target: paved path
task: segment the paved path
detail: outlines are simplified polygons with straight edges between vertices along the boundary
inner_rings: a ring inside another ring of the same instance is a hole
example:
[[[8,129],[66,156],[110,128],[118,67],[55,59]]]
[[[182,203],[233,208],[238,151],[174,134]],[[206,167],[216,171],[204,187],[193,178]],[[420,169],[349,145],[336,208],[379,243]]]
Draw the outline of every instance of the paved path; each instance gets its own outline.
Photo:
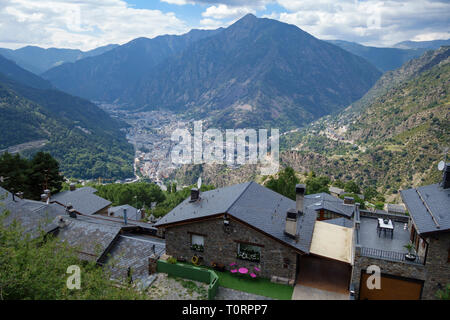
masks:
[[[274,300],[271,298],[267,297],[249,293],[244,292],[228,288],[223,287],[219,287],[219,288],[216,294],[215,300]]]
[[[293,294],[292,296],[292,300],[349,300],[349,295],[341,293],[323,290],[311,287],[301,285],[297,284],[294,288]]]

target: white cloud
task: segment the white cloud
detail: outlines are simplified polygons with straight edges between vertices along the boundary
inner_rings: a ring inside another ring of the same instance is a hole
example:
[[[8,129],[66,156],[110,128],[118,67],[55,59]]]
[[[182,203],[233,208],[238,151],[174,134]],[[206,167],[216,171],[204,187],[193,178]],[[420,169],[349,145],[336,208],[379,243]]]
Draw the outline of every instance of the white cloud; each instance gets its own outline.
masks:
[[[34,44],[45,47],[56,47],[79,48],[85,50],[111,43],[123,43],[140,36],[153,37],[163,34],[179,34],[188,31],[188,27],[172,13],[164,13],[158,10],[137,9],[130,7],[123,0],[42,0],[36,1],[28,0],[0,0],[0,42],[4,46],[15,47],[19,44]]]
[[[450,37],[448,30],[449,24],[450,3],[446,1],[421,0],[395,1],[385,1],[369,0],[365,1],[345,0],[336,1],[332,0],[277,0],[287,11],[279,14],[272,14],[272,17],[295,25],[321,39],[340,39],[359,42],[364,44],[384,46],[411,39],[427,39],[446,38]]]
[[[223,4],[228,6],[239,7],[245,6],[260,7],[266,5],[264,4],[275,2],[275,0],[159,0],[162,2],[178,5],[195,4],[218,5]]]
[[[208,7],[205,12],[202,13],[202,16],[220,20],[223,19],[230,19],[239,18],[249,13],[255,13],[256,10],[252,8],[248,7],[228,7],[227,5],[221,4],[219,4],[221,5]]]

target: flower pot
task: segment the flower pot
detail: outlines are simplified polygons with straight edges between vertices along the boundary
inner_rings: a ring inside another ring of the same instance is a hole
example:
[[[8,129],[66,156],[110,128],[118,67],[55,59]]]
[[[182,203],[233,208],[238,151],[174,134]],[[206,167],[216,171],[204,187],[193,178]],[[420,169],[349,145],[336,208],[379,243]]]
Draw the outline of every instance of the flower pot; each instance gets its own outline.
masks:
[[[405,254],[405,259],[409,261],[413,261],[416,260],[417,256],[414,254],[409,253]]]

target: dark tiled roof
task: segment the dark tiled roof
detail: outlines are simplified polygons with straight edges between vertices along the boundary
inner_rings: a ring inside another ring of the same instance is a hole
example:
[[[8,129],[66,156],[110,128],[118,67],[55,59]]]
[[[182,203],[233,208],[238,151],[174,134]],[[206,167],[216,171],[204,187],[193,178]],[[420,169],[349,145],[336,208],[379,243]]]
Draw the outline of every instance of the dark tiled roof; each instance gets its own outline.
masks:
[[[103,209],[111,204],[111,202],[98,196],[94,194],[97,190],[91,187],[85,187],[70,191],[64,191],[54,195],[52,195],[50,201],[53,202],[57,202],[65,206],[71,203],[74,209],[78,212],[84,214],[90,215],[94,214],[100,210]]]
[[[296,248],[303,252],[308,253],[310,247],[314,225],[316,218],[316,212],[312,209],[307,208],[304,213],[299,217],[297,229],[299,236],[298,240],[293,239],[284,234],[286,213],[288,209],[297,207],[294,201],[254,182],[244,183],[201,193],[201,200],[197,202],[189,202],[189,198],[184,201],[155,224],[155,226],[161,226],[187,220],[201,218],[223,213],[227,213],[232,216],[291,246]]]
[[[353,216],[355,208],[354,204],[350,205],[344,204],[342,199],[338,198],[326,193],[319,193],[305,196],[307,206],[314,210],[318,210],[322,209],[326,210],[331,211],[349,218]]]
[[[450,189],[443,189],[438,183],[426,186],[404,190],[401,191],[402,198],[417,229],[420,234],[427,233],[447,231],[450,229]]]
[[[67,242],[71,247],[75,247],[79,253],[81,259],[97,261],[113,243],[113,242],[119,234],[121,230],[121,226],[117,223],[116,225],[104,223],[103,220],[80,216],[78,215],[76,219],[65,216],[66,226],[62,228],[59,228],[56,234],[59,240]]]
[[[137,221],[141,220],[141,217],[140,212],[138,215],[138,209],[135,208],[129,205],[122,205],[120,206],[112,207],[108,210],[110,215],[116,217],[121,217],[125,216],[123,210],[126,209],[127,211],[127,219],[129,219]]]
[[[165,252],[165,242],[160,239],[156,239],[148,237],[131,234],[130,235],[124,234],[126,235],[120,235],[113,248],[108,252],[106,262],[111,271],[113,278],[119,280],[126,280],[127,276],[128,267],[130,267],[132,272],[133,278],[143,277],[148,275],[148,259],[154,252],[159,255]],[[155,250],[153,252],[153,245]]]
[[[326,220],[322,220],[322,222],[328,223],[332,224],[349,228],[352,228],[353,226],[353,221],[346,218],[341,217],[341,218],[330,219]]]
[[[3,224],[7,226],[16,221],[20,223],[25,233],[29,233],[33,237],[38,236],[40,230],[47,232],[53,230],[57,227],[53,222],[54,218],[60,215],[65,215],[65,209],[59,205],[55,204],[47,204],[43,202],[17,198],[16,196],[13,202],[12,194],[0,187],[0,213],[7,211],[10,213],[3,219]]]

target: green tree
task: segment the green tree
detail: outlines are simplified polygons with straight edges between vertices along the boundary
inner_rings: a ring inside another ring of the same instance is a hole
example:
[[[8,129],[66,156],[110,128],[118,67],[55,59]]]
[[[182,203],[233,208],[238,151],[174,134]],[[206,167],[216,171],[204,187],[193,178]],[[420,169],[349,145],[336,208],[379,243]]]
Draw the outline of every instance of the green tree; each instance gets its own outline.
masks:
[[[267,183],[266,182],[266,187],[276,192],[294,200],[295,200],[295,185],[299,183],[299,180],[295,174],[294,168],[287,167],[278,173],[278,178],[271,177]]]
[[[320,176],[316,177],[315,174],[310,174],[306,180],[306,194],[325,193],[329,193],[329,190],[330,178],[326,176]]]
[[[20,155],[18,154],[13,155],[5,151],[0,157],[0,176],[4,178],[0,181],[0,185],[7,190],[13,192],[17,192],[21,191],[28,195],[28,191],[29,187],[28,183],[29,163],[26,159],[20,157]]]
[[[48,153],[42,152],[37,152],[33,157],[30,162],[29,183],[29,189],[30,193],[33,198],[38,199],[45,189],[49,189],[52,193],[56,193],[61,190],[64,177],[60,175],[59,166],[58,162]]]
[[[344,182],[342,182],[342,181],[338,179],[333,182],[333,186],[335,186],[335,187],[343,189],[345,186]]]
[[[365,200],[369,201],[375,198],[378,194],[377,190],[373,187],[369,186],[370,187],[365,188],[364,193]]]
[[[345,183],[345,184],[344,190],[347,192],[356,194],[360,194],[360,187],[353,181],[349,181]]]
[[[110,280],[110,272],[98,266],[94,262],[88,263],[79,260],[75,249],[55,238],[49,237],[42,232],[40,236],[32,239],[29,235],[24,233],[19,223],[14,223],[7,227],[3,225],[2,217],[0,217],[0,300],[18,300],[40,300],[80,299],[85,300],[110,299],[142,299],[146,296],[136,291],[126,284],[118,285]],[[72,265],[80,266],[81,284],[81,289],[69,290],[66,285],[68,275],[67,268]]]

